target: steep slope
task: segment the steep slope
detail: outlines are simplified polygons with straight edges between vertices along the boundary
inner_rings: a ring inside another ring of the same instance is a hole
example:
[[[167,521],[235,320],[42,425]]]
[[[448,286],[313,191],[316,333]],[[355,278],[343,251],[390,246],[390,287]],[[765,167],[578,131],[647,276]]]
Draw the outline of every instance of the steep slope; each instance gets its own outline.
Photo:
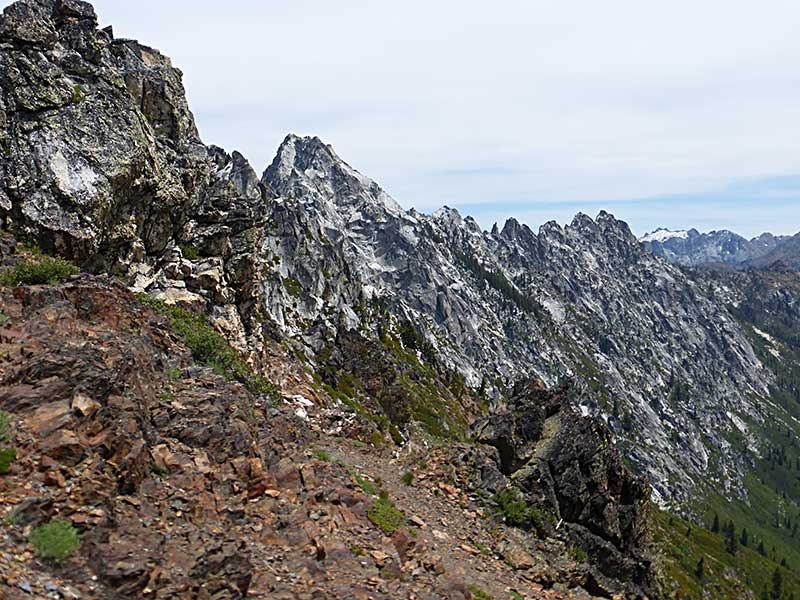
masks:
[[[602,212],[596,222],[581,214],[566,229],[553,222],[543,226],[538,234],[510,219],[501,231],[483,232],[472,219],[445,207],[431,216],[402,211],[375,183],[349,167],[318,139],[288,136],[261,181],[282,198],[271,221],[281,223],[285,212],[303,223],[270,231],[265,253],[276,257],[281,277],[273,280],[266,297],[283,298],[269,311],[277,313],[286,305],[286,280],[298,282],[294,319],[282,314],[284,331],[317,348],[339,326],[326,315],[338,315],[348,327],[369,327],[368,302],[379,301],[398,317],[412,322],[444,363],[464,374],[468,385],[496,393],[524,374],[532,373],[551,383],[570,373],[582,379],[586,387],[585,409],[602,413],[623,439],[630,459],[649,476],[664,499],[685,497],[712,470],[726,489],[743,490],[738,456],[730,452],[723,435],[735,426],[727,413],[762,419],[751,395],[765,395],[772,376],[760,364],[739,327],[725,310],[707,298],[683,273],[646,253],[625,224]]]
[[[476,442],[450,444],[417,435],[398,452],[346,410],[320,406],[297,393],[281,401],[254,383],[257,376],[230,358],[232,351],[199,315],[132,294],[113,278],[80,274],[42,285],[0,285],[0,451],[10,446],[15,456],[0,469],[0,595],[4,598],[373,598],[468,599],[482,596],[557,600],[568,597],[609,598],[619,591],[634,599],[649,596],[655,577],[648,541],[651,527],[648,484],[625,469],[603,426],[572,411],[566,391],[549,392],[566,427],[546,435],[564,474],[586,469],[589,457],[602,456],[604,460],[575,486],[567,476],[554,487],[559,502],[541,506],[561,521],[533,531],[520,526],[504,504],[482,492],[474,462],[492,463],[495,448]],[[41,260],[3,233],[0,237],[0,273]],[[76,544],[60,556],[58,538],[35,542],[37,532],[56,523],[66,523]],[[536,405],[528,403],[529,412],[516,416],[519,431],[537,428]],[[614,497],[618,488],[637,490],[634,500]],[[619,541],[620,523],[636,540]],[[520,505],[533,515],[538,497]],[[492,478],[491,488],[498,491],[502,478]],[[312,387],[294,389],[314,395]],[[613,548],[613,562],[604,555]]]
[[[586,596],[583,585],[604,596],[629,586],[625,573],[605,575],[601,586],[592,579],[599,557],[570,553],[556,530],[544,538],[507,527],[490,498],[468,496],[471,470],[452,475],[461,453],[482,451],[479,444],[443,446],[435,455],[426,448],[461,435],[487,404],[396,309],[352,282],[375,272],[362,268],[363,256],[383,267],[397,257],[369,254],[365,239],[335,247],[328,237],[346,229],[336,211],[323,216],[291,198],[275,198],[241,156],[201,144],[183,96],[179,72],[157,51],[98,30],[92,7],[76,0],[23,0],[7,8],[0,22],[2,134],[7,150],[0,165],[0,220],[23,244],[4,232],[0,238],[0,406],[3,515],[0,592],[11,597],[372,597],[464,598],[517,590],[527,598],[561,598],[554,586]],[[353,183],[348,223],[357,222],[357,210],[405,234],[407,217],[391,200],[338,160],[342,175],[334,184]],[[402,470],[413,468],[448,496],[446,502],[432,500],[433,488],[396,494]],[[320,313],[307,299],[312,292],[335,297],[339,310]],[[113,274],[116,279],[86,274],[57,283],[76,269],[50,253],[78,262],[84,271]],[[436,525],[457,517],[450,534],[424,523],[414,514],[421,505]],[[338,280],[315,289],[310,278],[327,265]],[[399,461],[386,443],[424,448]],[[50,526],[66,527],[76,547],[51,538]],[[291,270],[281,262],[282,254],[296,252]],[[418,420],[436,439],[414,429]],[[647,511],[635,516],[647,529]],[[319,186],[321,197],[335,188]]]
[[[749,240],[732,232],[724,230],[701,233],[694,229],[686,231],[672,231],[661,228],[643,236],[640,240],[649,251],[675,264],[686,266],[696,266],[708,264],[741,265],[758,260],[780,248],[788,240],[787,236],[775,236],[767,232]]]

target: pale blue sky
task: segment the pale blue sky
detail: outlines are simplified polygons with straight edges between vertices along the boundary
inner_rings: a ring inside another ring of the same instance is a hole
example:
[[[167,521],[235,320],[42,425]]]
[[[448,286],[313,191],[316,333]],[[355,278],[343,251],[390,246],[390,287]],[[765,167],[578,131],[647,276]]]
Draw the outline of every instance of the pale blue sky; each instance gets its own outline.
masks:
[[[422,1],[388,3],[365,0],[227,0],[95,0],[101,24],[113,24],[118,37],[134,37],[165,52],[184,72],[188,96],[205,142],[244,152],[259,173],[268,165],[286,132],[318,135],[356,168],[375,179],[403,205],[430,212],[444,203],[476,216],[484,227],[513,214],[535,227],[548,219],[567,221],[579,210],[593,215],[603,208],[628,221],[638,234],[656,227],[730,228],[749,236],[765,230],[788,234],[800,230],[800,69],[800,2],[767,0],[677,0],[659,3],[636,0]]]

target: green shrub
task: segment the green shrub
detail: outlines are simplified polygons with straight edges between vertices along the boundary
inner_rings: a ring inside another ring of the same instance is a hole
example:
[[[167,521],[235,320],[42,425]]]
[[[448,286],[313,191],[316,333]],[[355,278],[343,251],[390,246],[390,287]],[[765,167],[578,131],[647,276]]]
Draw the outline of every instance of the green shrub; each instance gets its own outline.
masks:
[[[377,495],[378,491],[375,485],[371,482],[363,478],[357,474],[354,474],[354,478],[356,482],[362,489],[365,493],[371,496]]]
[[[77,532],[70,521],[56,518],[44,525],[34,528],[30,534],[30,541],[34,547],[36,555],[40,558],[53,561],[60,564],[80,547],[81,543]]]
[[[390,436],[395,444],[399,446],[403,445],[405,441],[402,435],[396,426],[392,422],[389,426],[389,432]]]
[[[577,563],[582,564],[588,562],[588,554],[584,549],[579,546],[574,545],[570,547],[569,553],[572,559]]]
[[[299,297],[302,295],[303,287],[301,283],[297,280],[292,278],[284,278],[283,283],[285,288],[289,294],[295,297]]]
[[[253,393],[266,395],[273,401],[280,400],[280,392],[276,386],[262,377],[255,374],[239,353],[228,344],[227,340],[208,323],[204,315],[172,305],[168,305],[145,294],[136,294],[139,301],[167,317],[173,330],[184,337],[195,361],[210,367],[228,379],[234,379],[241,382]]]
[[[0,451],[0,474],[6,474],[9,472],[11,463],[13,462],[16,457],[16,448],[7,448]]]
[[[188,244],[178,244],[182,254],[185,259],[193,261],[199,260],[201,258],[199,253],[196,248]]]
[[[413,474],[411,471],[407,471],[403,473],[402,478],[403,483],[408,486],[411,486],[413,482]]]
[[[475,585],[469,585],[468,588],[474,600],[493,600],[492,596],[491,596],[479,588]]]
[[[13,430],[11,424],[11,418],[9,414],[4,412],[0,411],[0,442],[7,441],[11,439],[13,435]]]
[[[371,522],[380,528],[385,532],[391,534],[403,525],[404,521],[404,517],[401,511],[396,507],[391,499],[384,495],[374,502],[372,507],[367,510],[367,516]]]
[[[507,489],[498,493],[494,496],[493,500],[498,512],[503,515],[505,522],[509,525],[526,530],[534,529],[538,531],[542,529],[545,521],[543,513],[537,508],[518,498],[517,493],[511,489]]]
[[[15,287],[23,285],[54,284],[80,271],[75,265],[63,259],[56,257],[40,256],[31,259],[25,260],[14,266],[0,272],[0,286],[9,287]]]
[[[323,450],[319,450],[316,454],[316,457],[320,460],[327,462],[331,462],[332,461],[332,457],[331,456],[327,451]]]

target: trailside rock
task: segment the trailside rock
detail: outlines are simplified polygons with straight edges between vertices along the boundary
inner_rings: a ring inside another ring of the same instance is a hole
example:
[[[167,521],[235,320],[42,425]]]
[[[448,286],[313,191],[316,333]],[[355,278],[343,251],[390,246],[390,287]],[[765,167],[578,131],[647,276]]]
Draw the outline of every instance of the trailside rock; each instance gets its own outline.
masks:
[[[471,428],[475,439],[499,450],[494,459],[506,478],[503,486],[486,468],[481,469],[484,479],[478,485],[498,493],[508,486],[543,515],[548,515],[537,526],[544,534],[559,537],[585,551],[591,568],[585,575],[585,588],[603,589],[610,594],[623,592],[636,598],[653,594],[655,577],[649,545],[652,528],[650,502],[650,488],[645,479],[633,475],[625,465],[608,428],[594,418],[581,416],[574,405],[575,395],[568,384],[547,391],[539,380],[517,385],[507,410],[479,421]],[[468,460],[475,464],[476,456],[469,456]]]

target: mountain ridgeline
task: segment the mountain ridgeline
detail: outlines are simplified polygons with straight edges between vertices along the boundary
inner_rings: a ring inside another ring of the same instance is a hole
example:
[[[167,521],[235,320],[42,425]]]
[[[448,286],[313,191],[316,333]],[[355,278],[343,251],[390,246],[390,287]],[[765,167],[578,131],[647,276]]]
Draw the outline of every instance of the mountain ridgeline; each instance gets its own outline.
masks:
[[[99,29],[92,6],[77,0],[22,0],[6,8],[0,25],[0,225],[20,242],[69,260],[94,277],[108,275],[155,306],[194,311],[286,399],[313,396],[315,403],[368,423],[395,444],[408,446],[421,435],[464,445],[485,436],[496,453],[480,458],[498,478],[472,487],[501,495],[506,484],[566,522],[574,540],[592,538],[591,552],[616,560],[580,572],[581,588],[601,597],[657,595],[645,550],[649,494],[662,507],[704,526],[714,514],[743,526],[773,554],[757,558],[785,573],[787,589],[796,582],[790,568],[800,569],[800,543],[795,526],[800,518],[800,341],[800,286],[795,239],[766,236],[743,242],[726,233],[649,236],[640,243],[626,223],[603,211],[594,219],[579,213],[568,226],[548,221],[536,231],[513,219],[489,231],[447,206],[429,215],[402,208],[374,181],[354,169],[318,138],[288,135],[260,178],[242,155],[202,143],[185,98],[180,72],[158,51],[131,40],[115,39],[111,28]],[[524,402],[547,402],[544,387],[563,390],[557,409],[535,412],[536,436],[519,421]],[[508,435],[529,445],[525,461],[503,470]],[[567,458],[580,455],[580,492],[563,475],[544,485],[554,468],[571,473]],[[474,423],[509,413],[509,432],[476,433]],[[709,262],[750,266],[749,270],[695,269]],[[604,489],[603,512],[592,510],[589,490]],[[558,437],[561,428],[592,441],[585,446]],[[550,535],[566,535],[537,515],[535,527]],[[520,381],[539,381],[536,393],[521,394]],[[602,450],[613,438],[625,460]],[[15,296],[17,311],[38,301]],[[690,592],[703,578],[692,565]],[[248,441],[259,438],[248,420]],[[165,342],[157,337],[147,342],[161,348]]]
[[[800,270],[800,233],[793,236],[775,236],[770,233],[764,233],[749,240],[730,231],[724,230],[701,233],[694,229],[686,231],[672,231],[660,228],[639,239],[649,251],[673,263],[685,266],[705,266],[737,268],[741,269],[752,267],[767,268],[778,262],[795,270]]]

